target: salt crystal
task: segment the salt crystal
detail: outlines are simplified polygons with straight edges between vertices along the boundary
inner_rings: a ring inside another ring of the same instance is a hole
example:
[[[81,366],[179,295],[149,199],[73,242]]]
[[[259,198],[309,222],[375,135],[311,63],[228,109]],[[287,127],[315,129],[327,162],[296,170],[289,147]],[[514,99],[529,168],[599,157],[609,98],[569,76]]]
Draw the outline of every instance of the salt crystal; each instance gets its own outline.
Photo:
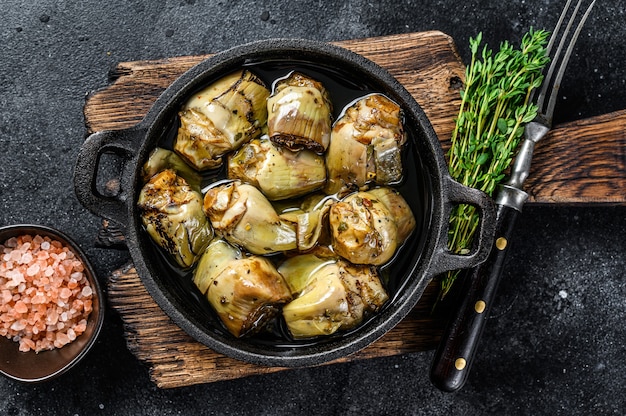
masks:
[[[16,302],[14,306],[15,311],[19,312],[19,313],[23,314],[28,312],[28,308],[24,302],[20,300],[21,301]]]
[[[12,277],[12,280],[18,283],[22,283],[26,282],[24,275],[21,271],[15,270]]]
[[[17,320],[19,321],[15,321],[9,328],[15,331],[19,331],[23,330],[26,326],[26,322],[22,320]]]
[[[86,297],[90,297],[93,293],[92,288],[89,286],[84,286],[81,292],[82,296]]]
[[[32,253],[30,252],[25,252],[21,257],[19,261],[22,264],[29,264],[32,262],[33,258]]]
[[[58,315],[57,311],[53,309],[49,309],[46,318],[46,323],[49,325],[56,325],[58,321]]]
[[[75,331],[71,328],[69,328],[67,332],[67,335],[70,341],[74,341],[76,339],[76,335]]]
[[[85,319],[82,319],[75,327],[74,325],[74,329],[76,333],[82,333],[86,330],[86,326],[87,322]]]
[[[46,303],[46,299],[43,293],[42,293],[38,291],[35,296],[31,299],[31,302],[34,304],[44,304]]]
[[[31,339],[27,338],[24,338],[20,340],[19,351],[23,352],[27,352],[35,348],[35,344]]]
[[[20,260],[22,256],[22,252],[17,250],[15,250],[11,252],[10,256],[10,260],[15,261],[17,261],[16,262]]]
[[[45,241],[41,243],[41,249],[44,250],[49,250],[50,248],[50,242],[46,241]]]
[[[6,288],[10,289],[14,289],[20,284],[12,279],[8,281],[7,281],[5,285]]]
[[[27,275],[30,276],[35,276],[40,270],[40,265],[37,263],[35,263],[28,267],[27,271]]]
[[[63,344],[64,345],[70,342],[70,338],[65,333],[61,332],[57,334],[56,340]]]

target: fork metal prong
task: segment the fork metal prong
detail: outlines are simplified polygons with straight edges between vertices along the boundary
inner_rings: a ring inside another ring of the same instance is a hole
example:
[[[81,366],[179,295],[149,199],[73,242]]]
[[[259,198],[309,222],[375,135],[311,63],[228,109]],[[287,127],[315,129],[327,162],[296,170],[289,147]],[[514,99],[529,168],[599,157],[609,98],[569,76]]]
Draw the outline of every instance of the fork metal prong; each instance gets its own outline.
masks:
[[[549,88],[552,83],[551,80],[555,70],[559,62],[559,58],[562,52],[564,44],[566,40],[571,27],[580,7],[582,0],[578,0],[578,1],[564,31],[561,34],[561,28],[570,10],[571,6],[572,0],[568,0],[562,11],[553,31],[546,49],[546,54],[551,57],[551,60],[546,73],[538,96],[536,102],[540,113],[543,113],[543,104]],[[553,51],[558,39],[558,45],[555,52]]]
[[[506,191],[506,186],[513,189],[521,189],[530,172],[530,168],[535,144],[545,136],[551,127],[553,114],[560,83],[578,36],[596,0],[593,0],[582,17],[568,43],[567,38],[577,16],[582,0],[579,0],[563,34],[559,33],[563,22],[564,22],[573,0],[568,0],[549,42],[547,47],[551,50],[558,41],[558,46],[543,82],[536,102],[538,109],[536,118],[525,126],[524,137],[510,171],[509,178],[506,185],[496,197],[496,203],[510,207],[520,211],[525,201],[511,196],[513,191]],[[543,106],[549,90],[550,92],[547,106]],[[564,48],[567,43],[566,52],[562,54]]]
[[[552,58],[536,102],[538,109],[538,118],[540,118],[542,123],[550,127],[551,125],[559,88],[568,63],[576,42],[584,24],[597,0],[592,1],[581,18],[568,42],[568,37],[578,15],[582,0],[578,1],[569,19],[563,34],[559,33],[562,25],[566,17],[571,6],[572,0],[568,0],[561,14],[547,46],[547,53],[550,53],[556,42],[559,38],[557,49]],[[562,55],[563,49],[567,43],[565,54]],[[546,98],[548,99],[547,104],[544,106]],[[553,74],[558,66],[556,75]]]

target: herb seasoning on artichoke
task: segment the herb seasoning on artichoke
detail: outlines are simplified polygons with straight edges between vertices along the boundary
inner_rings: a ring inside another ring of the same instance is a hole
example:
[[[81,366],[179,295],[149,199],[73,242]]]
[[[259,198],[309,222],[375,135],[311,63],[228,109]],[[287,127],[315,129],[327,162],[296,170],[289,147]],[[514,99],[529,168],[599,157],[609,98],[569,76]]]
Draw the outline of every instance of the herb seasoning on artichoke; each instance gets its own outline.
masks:
[[[267,99],[267,126],[270,139],[279,146],[283,146],[293,151],[308,149],[321,154],[327,149],[329,145],[332,120],[332,104],[329,93],[321,82],[299,72],[292,72],[289,76],[276,82],[275,89],[271,96]]]
[[[361,323],[365,316],[379,310],[389,298],[381,282],[376,268],[368,265],[355,265],[338,258],[321,258],[314,254],[304,254],[287,259],[277,270],[284,277],[295,298],[283,307],[283,315],[289,331],[294,338],[299,339],[331,334],[340,329],[349,329]]]
[[[549,33],[543,30],[535,31],[531,29],[523,36],[520,49],[515,49],[506,41],[500,45],[500,50],[495,54],[485,46],[482,50],[481,61],[478,57],[482,34],[470,40],[471,62],[466,71],[465,87],[461,92],[462,101],[451,140],[451,147],[448,154],[450,175],[464,185],[479,189],[492,196],[512,161],[522,137],[525,124],[533,120],[537,112],[537,107],[529,101],[530,92],[540,85],[543,79],[542,71],[548,60],[545,47]],[[474,207],[462,204],[454,207],[450,221],[448,247],[456,254],[469,251],[479,220]],[[441,281],[440,299],[447,294],[461,271],[456,270],[447,273]]]
[[[199,261],[193,275],[193,282],[205,296],[231,334],[240,337],[254,333],[262,328],[264,324],[280,312],[280,306],[291,300],[291,293],[283,277],[268,258],[253,255],[248,257],[238,249],[221,239],[215,238],[209,245]]]
[[[225,76],[189,98],[179,113],[180,125],[173,149],[200,171],[218,167],[222,164],[223,156],[229,152],[237,149],[244,143],[260,135],[266,123],[267,117],[266,101],[270,93],[261,79],[248,70],[241,70]]]
[[[305,149],[295,152],[283,147],[275,145],[266,135],[260,138],[254,139],[244,145],[228,158],[228,178],[233,179],[239,179],[256,187],[271,201],[299,197],[321,188],[326,183],[326,170],[324,162],[324,157],[312,151]]]
[[[325,190],[327,194],[342,192],[348,189],[365,189],[369,184],[388,185],[400,182],[403,174],[401,151],[407,139],[403,124],[403,113],[398,104],[381,94],[371,94],[358,100],[346,110],[344,114],[333,126],[330,145],[326,154],[326,163],[328,174]]]
[[[223,237],[229,242],[244,248],[249,252],[255,254],[270,254],[297,249],[296,231],[293,225],[281,219],[265,196],[254,186],[236,180],[231,182],[220,183],[209,188],[205,194],[203,204],[203,209],[217,234]]]
[[[153,240],[175,259],[182,268],[188,268],[193,266],[213,237],[213,230],[203,211],[203,203],[202,196],[191,188],[183,178],[179,176],[171,169],[166,169],[153,176],[141,189],[137,204],[141,214],[141,218],[146,230]]]

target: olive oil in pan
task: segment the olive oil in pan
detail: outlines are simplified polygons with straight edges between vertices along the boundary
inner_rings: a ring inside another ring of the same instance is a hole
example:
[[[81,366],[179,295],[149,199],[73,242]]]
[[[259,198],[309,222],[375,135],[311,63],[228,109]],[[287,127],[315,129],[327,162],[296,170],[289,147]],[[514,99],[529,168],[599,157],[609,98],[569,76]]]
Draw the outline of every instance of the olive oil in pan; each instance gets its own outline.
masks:
[[[340,331],[331,335],[306,340],[293,340],[289,335],[284,322],[280,317],[269,323],[264,331],[246,338],[244,342],[277,350],[318,345],[331,342],[349,335],[376,318],[378,314],[383,313],[396,298],[402,295],[402,289],[411,277],[411,271],[419,261],[426,242],[427,231],[430,225],[432,205],[432,191],[429,177],[423,173],[428,171],[420,158],[416,143],[419,138],[412,128],[412,123],[405,123],[405,129],[409,137],[403,153],[404,176],[401,182],[393,187],[399,190],[411,208],[417,222],[415,230],[396,252],[392,260],[379,268],[380,273],[389,295],[389,300],[377,314],[365,318],[364,322],[355,328],[347,331]],[[340,117],[345,108],[361,97],[377,92],[385,94],[384,90],[376,87],[375,82],[364,79],[356,79],[349,74],[317,63],[302,61],[269,60],[260,62],[249,62],[244,66],[263,80],[270,89],[277,80],[287,76],[294,71],[301,72],[321,82],[330,94],[333,105],[333,122]],[[171,261],[152,242],[155,255],[151,257],[162,265],[161,269],[168,271],[159,273],[164,283],[174,288],[170,291],[182,300],[179,304],[186,305],[188,318],[211,333],[227,336],[229,335],[204,297],[200,293],[192,282],[192,271],[182,270]],[[220,168],[201,172],[203,189],[226,179],[226,162]],[[179,123],[178,117],[173,117],[172,122],[157,146],[172,150]],[[282,255],[271,256],[277,266],[282,259]]]

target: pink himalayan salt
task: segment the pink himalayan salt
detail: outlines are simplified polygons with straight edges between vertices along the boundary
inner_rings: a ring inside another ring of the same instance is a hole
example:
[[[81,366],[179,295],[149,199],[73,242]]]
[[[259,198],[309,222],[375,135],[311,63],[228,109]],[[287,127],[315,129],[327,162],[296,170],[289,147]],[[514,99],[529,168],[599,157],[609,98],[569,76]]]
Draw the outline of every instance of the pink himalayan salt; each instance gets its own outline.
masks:
[[[86,330],[87,319],[92,309],[92,301],[93,291],[84,273],[84,265],[79,261],[71,250],[60,242],[46,237],[25,235],[8,239],[0,248],[0,335],[18,342],[20,351],[39,351],[62,347],[73,341]]]

